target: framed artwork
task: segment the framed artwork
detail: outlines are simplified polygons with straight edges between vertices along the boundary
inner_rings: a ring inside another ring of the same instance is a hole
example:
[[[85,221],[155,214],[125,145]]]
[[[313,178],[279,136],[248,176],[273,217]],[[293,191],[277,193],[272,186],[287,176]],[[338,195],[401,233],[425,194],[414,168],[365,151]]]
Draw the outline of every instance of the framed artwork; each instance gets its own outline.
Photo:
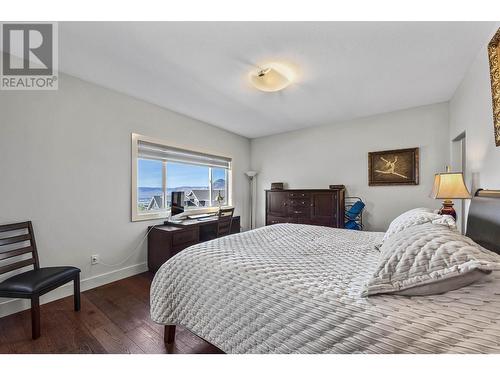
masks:
[[[410,148],[408,149],[390,150],[386,151],[370,152],[368,156],[369,182],[369,186],[405,185],[418,185],[419,181],[419,148]]]
[[[488,45],[488,50],[490,69],[490,75],[492,95],[493,113],[494,134],[496,147],[500,146],[500,28],[494,36]]]

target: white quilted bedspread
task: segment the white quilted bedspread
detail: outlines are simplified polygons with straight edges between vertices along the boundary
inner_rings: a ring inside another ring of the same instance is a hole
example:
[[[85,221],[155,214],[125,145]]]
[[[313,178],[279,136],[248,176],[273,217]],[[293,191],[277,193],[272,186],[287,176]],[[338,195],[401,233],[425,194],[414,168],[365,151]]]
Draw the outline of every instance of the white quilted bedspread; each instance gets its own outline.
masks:
[[[315,226],[288,224],[278,224],[192,246],[172,258],[162,266],[155,276],[151,290],[151,316],[156,323],[181,325],[228,353],[494,353],[500,353],[500,272],[494,272],[473,285],[440,295],[417,297],[382,295],[365,298],[360,296],[364,286],[375,270],[380,253],[372,246],[380,242],[384,233],[351,231]]]

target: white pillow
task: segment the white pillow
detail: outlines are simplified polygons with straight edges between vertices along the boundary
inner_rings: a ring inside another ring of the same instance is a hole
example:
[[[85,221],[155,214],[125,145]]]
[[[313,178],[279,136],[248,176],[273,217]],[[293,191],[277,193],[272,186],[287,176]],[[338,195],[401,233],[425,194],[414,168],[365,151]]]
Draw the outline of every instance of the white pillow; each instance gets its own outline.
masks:
[[[500,269],[500,256],[482,247],[469,238],[451,230],[446,226],[427,223],[410,227],[393,235],[382,245],[380,259],[375,273],[369,281],[365,290],[363,296],[386,293],[409,295],[421,295],[438,294],[465,286],[477,280],[491,271]]]
[[[391,223],[382,240],[384,242],[394,234],[412,226],[427,223],[446,225],[452,229],[456,230],[455,220],[450,215],[441,215],[428,208],[416,208],[405,212],[394,219]]]

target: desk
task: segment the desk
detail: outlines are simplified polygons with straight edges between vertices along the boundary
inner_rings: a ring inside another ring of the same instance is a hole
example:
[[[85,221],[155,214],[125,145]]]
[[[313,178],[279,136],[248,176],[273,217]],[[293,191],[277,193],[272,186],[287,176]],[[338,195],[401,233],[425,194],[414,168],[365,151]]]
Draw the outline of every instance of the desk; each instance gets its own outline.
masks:
[[[155,226],[151,229],[148,235],[148,267],[150,271],[156,272],[160,266],[173,256],[184,249],[195,244],[216,238],[218,217],[214,216],[203,220],[188,219],[178,223],[174,223],[166,221],[164,225]],[[234,216],[232,221],[231,230],[231,234],[240,232],[240,216]]]

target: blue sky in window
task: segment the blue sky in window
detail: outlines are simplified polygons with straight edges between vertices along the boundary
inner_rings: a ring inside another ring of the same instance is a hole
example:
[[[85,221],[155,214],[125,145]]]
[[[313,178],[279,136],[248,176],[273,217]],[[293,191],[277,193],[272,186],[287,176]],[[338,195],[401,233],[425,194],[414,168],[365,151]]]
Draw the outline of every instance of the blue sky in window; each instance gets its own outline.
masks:
[[[219,179],[225,179],[225,169],[219,168],[213,168],[212,173],[212,177],[213,181],[215,181]]]
[[[149,187],[162,188],[162,161],[143,159],[138,159],[138,187]]]
[[[202,187],[208,187],[209,175],[209,168],[202,166],[192,165],[176,163],[167,163],[167,188],[174,188],[183,186]]]
[[[174,188],[183,186],[204,187],[208,187],[208,167],[175,163],[168,163],[167,168],[167,188]],[[138,164],[138,187],[149,187],[162,188],[162,161],[143,159],[139,159]],[[214,169],[214,179],[224,178],[224,170],[220,169]]]

